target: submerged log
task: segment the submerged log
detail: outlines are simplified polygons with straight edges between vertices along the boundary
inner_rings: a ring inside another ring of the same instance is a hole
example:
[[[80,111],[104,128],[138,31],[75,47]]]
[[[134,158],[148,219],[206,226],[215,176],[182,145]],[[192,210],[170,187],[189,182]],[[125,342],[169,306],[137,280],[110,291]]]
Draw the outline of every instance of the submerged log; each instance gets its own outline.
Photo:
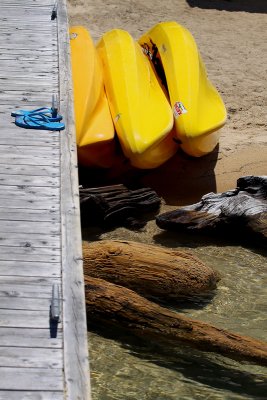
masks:
[[[229,233],[238,231],[239,237],[251,235],[253,232],[256,238],[266,241],[267,237],[267,176],[249,176],[238,179],[236,189],[226,192],[217,194],[210,193],[202,197],[200,202],[192,205],[180,208],[177,210],[164,213],[156,217],[156,222],[159,227],[163,229],[178,230],[186,230],[192,232],[222,232]]]
[[[90,243],[83,241],[83,250],[84,272],[86,276],[101,278],[119,285],[132,289],[146,297],[156,297],[167,301],[168,300],[183,297],[191,297],[195,295],[204,294],[216,288],[216,284],[219,279],[218,273],[213,270],[191,254],[175,250],[170,250],[159,246],[151,245],[128,241],[107,240]]]
[[[131,190],[121,184],[94,188],[79,188],[80,198],[81,220],[83,225],[90,225],[95,224],[105,226],[116,226],[120,225],[129,227],[138,228],[143,227],[146,223],[144,220],[144,215],[153,212],[158,211],[161,201],[156,192],[149,188],[144,188]]]
[[[101,279],[85,276],[85,289],[88,320],[109,324],[116,324],[124,328],[129,329],[136,335],[170,341],[178,341],[208,352],[215,352],[227,357],[239,360],[256,363],[260,365],[267,365],[267,343],[218,328],[209,324],[188,318],[158,305],[142,297],[131,290],[111,283]]]

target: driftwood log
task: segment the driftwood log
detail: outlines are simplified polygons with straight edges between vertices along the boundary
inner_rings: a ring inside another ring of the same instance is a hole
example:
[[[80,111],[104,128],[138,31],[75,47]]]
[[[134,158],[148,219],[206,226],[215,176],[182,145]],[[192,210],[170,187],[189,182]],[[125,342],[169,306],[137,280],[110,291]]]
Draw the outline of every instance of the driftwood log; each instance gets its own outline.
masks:
[[[186,230],[192,232],[200,232],[237,233],[240,238],[245,237],[251,238],[252,234],[258,239],[266,243],[267,235],[267,176],[246,176],[238,179],[236,189],[226,192],[217,194],[210,193],[202,197],[200,202],[192,205],[180,208],[177,210],[164,213],[156,217],[156,222],[159,227],[163,229],[178,230]]]
[[[217,274],[197,259],[189,254],[176,251],[167,250],[157,246],[146,245],[138,243],[118,241],[101,241],[90,244],[83,242],[85,286],[86,302],[89,321],[105,324],[116,325],[129,330],[136,335],[152,338],[160,341],[181,342],[205,351],[215,352],[234,359],[252,362],[267,366],[267,343],[224,330],[208,324],[188,318],[155,303],[144,297],[150,297],[167,300],[184,296],[200,294],[216,287],[218,278]]]
[[[171,342],[178,341],[208,352],[215,352],[234,359],[256,363],[262,365],[267,365],[267,343],[221,329],[203,322],[188,318],[166,308],[160,306],[148,300],[129,289],[114,284],[101,279],[85,276],[85,287],[87,311],[89,320],[106,324],[115,324],[127,329],[139,336],[152,338],[156,338],[161,341],[166,340]]]
[[[129,227],[138,228],[143,227],[146,223],[144,216],[152,212],[158,211],[161,201],[156,192],[149,188],[129,189],[121,184],[94,188],[85,188],[81,187],[79,191],[80,197],[81,220],[83,225],[101,225],[104,227],[116,226],[120,225]]]
[[[171,250],[158,246],[126,241],[104,240],[92,243],[84,242],[83,247],[84,272],[86,276],[101,278],[114,283],[134,290],[145,297],[156,297],[165,301],[182,297],[192,297],[196,295],[204,294],[216,288],[216,284],[219,279],[218,273],[213,270],[191,254],[175,250]]]

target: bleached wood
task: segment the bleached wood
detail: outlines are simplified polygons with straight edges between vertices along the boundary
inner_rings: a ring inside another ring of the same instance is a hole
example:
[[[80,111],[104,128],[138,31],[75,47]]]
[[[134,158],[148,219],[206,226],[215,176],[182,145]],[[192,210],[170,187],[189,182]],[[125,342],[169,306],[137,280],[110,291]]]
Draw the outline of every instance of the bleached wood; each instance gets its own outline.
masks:
[[[24,232],[26,236],[28,232],[29,233],[40,233],[45,232],[48,234],[60,234],[60,224],[55,222],[38,221],[38,224],[34,221],[6,221],[0,220],[0,232],[5,232],[22,233]]]
[[[47,247],[60,248],[61,242],[60,235],[34,232],[35,233],[28,233],[28,231],[26,236],[25,232],[19,233],[17,231],[15,236],[13,232],[4,232],[6,233],[1,232],[0,237],[0,246],[6,246],[25,247],[29,246],[38,247]]]
[[[49,311],[20,310],[10,310],[0,309],[0,324],[2,327],[29,328],[36,328],[40,329],[41,328],[45,329],[49,328]],[[19,362],[17,365],[19,366]],[[1,385],[2,387],[2,382]]]
[[[35,165],[33,170],[32,165],[9,165],[2,163],[0,158],[0,168],[1,174],[10,175],[15,175],[36,176],[42,176],[51,178],[60,176],[59,175],[59,169],[55,166],[48,165],[44,166],[39,165]]]
[[[17,367],[19,364],[21,368],[36,368],[53,369],[57,369],[62,368],[63,364],[62,355],[61,349],[47,349],[39,348],[37,353],[36,349],[19,347],[2,347],[0,353],[0,365],[4,365],[6,367]]]
[[[31,246],[19,247],[15,247],[1,246],[0,250],[0,260],[6,261],[7,260],[19,261],[38,262],[57,263],[61,261],[61,255],[59,250],[45,247],[41,248],[35,248]]]
[[[28,209],[28,210],[23,208],[19,209],[12,209],[0,207],[0,220],[17,221],[33,221],[38,222],[42,221],[51,222],[58,222],[60,221],[60,217],[57,212],[53,211],[37,210]]]
[[[23,310],[45,311],[49,310],[50,303],[51,303],[50,299],[43,299],[35,298],[34,301],[30,298],[20,298],[19,300],[15,297],[1,297],[0,308],[0,309]],[[17,344],[18,345],[19,341]]]
[[[40,368],[36,369],[32,368],[22,368],[16,367],[12,368],[4,367],[0,367],[1,386],[3,390],[8,390],[27,391],[31,390],[38,391],[63,391],[64,387],[62,369],[54,369]],[[17,397],[18,400],[22,397]],[[23,392],[19,395],[22,396]],[[63,400],[63,394],[61,399]]]
[[[80,223],[79,200],[75,131],[72,88],[71,84],[72,80],[71,74],[69,37],[66,4],[66,0],[58,0],[58,34],[60,74],[60,109],[66,117],[66,124],[67,128],[61,142],[61,152],[64,156],[61,161],[62,181],[62,252],[63,284],[64,301],[63,305],[64,349],[64,362],[67,391],[66,396],[68,400],[77,399],[86,400],[90,398],[90,389],[88,356],[87,333],[85,302],[84,283],[82,261],[81,232]],[[78,364],[80,368],[75,368]]]
[[[61,277],[61,264],[59,263],[36,262],[23,261],[19,260],[20,261],[14,260],[0,260],[0,276],[16,276],[39,277],[51,277],[49,278]],[[1,247],[0,250],[1,252]]]
[[[0,394],[0,399],[3,400],[19,400],[17,399],[26,400],[63,400],[63,393],[61,392],[49,391],[23,391],[23,394],[22,393],[21,391],[17,391],[11,390],[13,391],[1,391]],[[22,394],[24,398],[19,397],[22,396]]]
[[[17,347],[19,343],[20,347],[42,348],[62,348],[62,329],[59,327],[56,338],[51,338],[50,332],[49,328],[45,329],[33,328],[18,328],[0,327],[0,335],[1,347],[8,347],[12,346]]]
[[[4,193],[0,193],[0,207],[7,208],[7,207],[12,208],[16,208],[14,209],[20,208],[40,210],[59,210],[59,199],[58,201],[54,200],[51,204],[51,197],[41,197],[35,196],[31,198],[27,198],[19,196],[13,197],[11,197],[11,198]]]
[[[53,282],[59,284],[60,284],[60,279],[54,279],[52,280],[48,278],[39,277],[35,278],[27,277],[22,277],[14,276],[13,278],[11,277],[1,277],[0,283],[0,287],[1,287],[5,284],[9,284],[11,289],[16,285],[22,285],[31,286],[34,291],[38,293],[38,290],[45,286],[47,293],[52,293],[51,283]]]
[[[42,187],[58,187],[59,189],[60,183],[60,179],[57,177],[52,177],[34,176],[10,175],[2,174],[1,167],[0,170],[0,184],[4,186],[14,186],[19,187],[23,186]]]

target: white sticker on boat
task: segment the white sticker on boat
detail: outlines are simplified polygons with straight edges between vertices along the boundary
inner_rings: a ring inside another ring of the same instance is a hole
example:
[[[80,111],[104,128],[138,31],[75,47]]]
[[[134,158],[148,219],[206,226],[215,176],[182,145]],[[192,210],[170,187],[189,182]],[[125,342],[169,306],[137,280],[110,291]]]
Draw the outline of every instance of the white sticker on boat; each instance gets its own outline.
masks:
[[[185,107],[182,102],[176,102],[173,107],[173,113],[175,117],[176,118],[177,118],[181,115],[187,113],[187,109]]]

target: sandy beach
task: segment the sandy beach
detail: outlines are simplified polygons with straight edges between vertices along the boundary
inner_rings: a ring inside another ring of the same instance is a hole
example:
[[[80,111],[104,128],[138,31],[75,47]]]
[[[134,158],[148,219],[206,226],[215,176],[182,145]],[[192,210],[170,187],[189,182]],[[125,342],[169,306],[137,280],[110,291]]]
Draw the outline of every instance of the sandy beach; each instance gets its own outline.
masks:
[[[228,120],[221,132],[220,144],[213,153],[200,159],[193,159],[180,152],[161,167],[144,175],[142,183],[153,186],[169,205],[179,205],[197,201],[201,195],[211,191],[219,192],[234,188],[238,177],[246,175],[267,174],[267,122],[266,118],[267,98],[266,76],[267,54],[266,26],[267,20],[267,6],[263,6],[261,1],[227,1],[165,0],[164,4],[160,1],[149,0],[145,2],[139,0],[131,1],[108,1],[96,0],[92,3],[87,0],[69,0],[68,5],[70,25],[85,25],[96,43],[103,33],[114,28],[120,28],[129,31],[136,39],[159,21],[175,20],[189,29],[194,36],[206,66],[209,77],[223,97],[228,113]]]

